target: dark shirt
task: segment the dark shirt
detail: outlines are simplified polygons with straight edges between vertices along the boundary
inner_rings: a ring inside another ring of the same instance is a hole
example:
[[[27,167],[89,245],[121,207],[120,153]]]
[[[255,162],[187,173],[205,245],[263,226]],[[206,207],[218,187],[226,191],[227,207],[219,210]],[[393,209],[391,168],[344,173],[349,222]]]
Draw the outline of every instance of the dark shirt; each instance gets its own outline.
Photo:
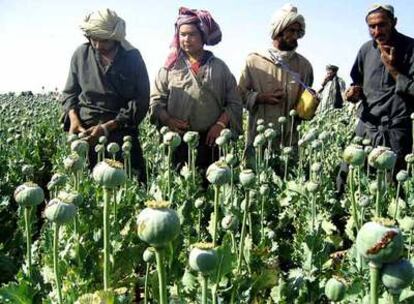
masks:
[[[354,84],[363,86],[363,92],[366,97],[361,103],[359,110],[359,116],[363,121],[368,122],[374,125],[379,125],[384,119],[389,120],[391,124],[407,123],[410,119],[410,115],[413,111],[414,107],[414,39],[401,34],[395,31],[392,40],[395,49],[397,61],[397,68],[400,74],[395,81],[386,68],[381,60],[380,51],[375,41],[368,41],[360,49],[351,72],[351,77]]]
[[[70,70],[66,85],[63,94],[62,104],[66,114],[71,108],[76,110],[85,128],[114,119],[117,121],[121,128],[136,128],[146,115],[149,105],[149,80],[145,64],[138,50],[134,49],[129,51],[124,50],[120,45],[116,55],[112,63],[104,68],[100,62],[98,53],[93,49],[89,43],[85,43],[76,50],[71,61]]]

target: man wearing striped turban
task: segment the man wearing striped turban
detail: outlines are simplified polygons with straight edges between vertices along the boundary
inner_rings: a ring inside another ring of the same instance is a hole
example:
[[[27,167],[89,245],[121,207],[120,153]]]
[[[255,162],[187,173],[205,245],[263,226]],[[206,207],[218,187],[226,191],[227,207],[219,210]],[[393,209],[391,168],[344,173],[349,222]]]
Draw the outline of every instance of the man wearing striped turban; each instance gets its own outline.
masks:
[[[224,128],[229,128],[236,134],[241,132],[242,126],[242,104],[236,89],[236,80],[225,63],[213,55],[213,53],[204,49],[204,45],[214,45],[220,42],[222,35],[219,27],[207,10],[194,10],[182,7],[179,11],[179,15],[175,25],[175,31],[168,58],[156,77],[155,84],[151,94],[150,113],[151,121],[159,127],[166,126],[173,131],[183,134],[187,131],[198,131],[200,138],[197,153],[196,166],[204,169],[218,158],[218,151],[215,145],[215,140]],[[186,162],[187,147],[184,142],[174,151],[174,163],[179,166]]]
[[[105,9],[87,15],[80,27],[88,41],[80,46],[72,56],[69,75],[63,92],[62,101],[65,117],[65,129],[71,133],[82,133],[91,146],[89,158],[92,167],[96,162],[96,154],[93,147],[101,136],[106,136],[109,142],[116,142],[121,145],[124,136],[128,135],[132,136],[131,165],[137,172],[140,179],[144,181],[144,162],[138,138],[137,127],[146,115],[149,105],[149,82],[145,64],[138,50],[126,40],[125,23],[113,10]],[[120,151],[118,157],[122,156]]]
[[[272,41],[272,46],[265,50],[252,53],[248,55],[246,62],[239,81],[239,89],[243,103],[248,113],[248,127],[245,156],[250,160],[254,158],[254,151],[253,144],[256,134],[257,120],[263,120],[266,124],[271,123],[277,124],[279,118],[283,116],[289,118],[289,113],[296,105],[305,87],[313,84],[313,71],[310,62],[296,51],[298,40],[305,35],[305,22],[303,16],[297,12],[297,8],[287,3],[272,16],[270,27],[270,37]],[[290,145],[297,142],[297,134],[291,134],[291,129],[296,133],[296,128],[286,128],[282,139],[280,133],[276,138],[274,148],[278,150],[281,144]],[[280,128],[276,128],[278,133]]]

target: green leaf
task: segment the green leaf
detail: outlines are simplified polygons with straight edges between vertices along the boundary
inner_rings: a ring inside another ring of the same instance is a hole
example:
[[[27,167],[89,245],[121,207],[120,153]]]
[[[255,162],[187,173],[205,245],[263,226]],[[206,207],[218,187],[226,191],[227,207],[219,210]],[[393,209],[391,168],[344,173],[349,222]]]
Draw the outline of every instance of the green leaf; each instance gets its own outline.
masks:
[[[184,274],[181,280],[183,289],[187,293],[191,293],[197,290],[198,282],[196,276],[193,275],[190,270],[186,269],[185,270]]]
[[[0,300],[9,300],[11,303],[16,304],[32,304],[33,300],[34,292],[26,282],[21,282],[20,284],[12,283],[6,285],[0,289]]]

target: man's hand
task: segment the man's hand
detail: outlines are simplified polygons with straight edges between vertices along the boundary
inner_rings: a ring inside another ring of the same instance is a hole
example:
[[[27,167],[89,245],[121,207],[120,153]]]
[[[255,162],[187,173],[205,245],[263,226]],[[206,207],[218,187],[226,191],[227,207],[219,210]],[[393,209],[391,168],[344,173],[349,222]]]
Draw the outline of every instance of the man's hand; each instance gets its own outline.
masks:
[[[105,135],[104,129],[99,125],[97,125],[89,128],[83,133],[85,133],[85,137],[84,139],[88,142],[90,146],[94,146],[98,141],[101,136]]]
[[[285,94],[283,90],[284,89],[277,89],[272,93],[259,93],[256,98],[256,102],[260,104],[269,104],[274,105],[279,103],[284,96]]]
[[[172,131],[176,132],[182,135],[183,134],[188,130],[189,126],[189,125],[188,121],[181,120],[170,116],[166,121],[166,124],[168,128]]]
[[[345,91],[345,99],[350,102],[355,103],[362,99],[364,95],[363,92],[362,87],[357,85],[354,85],[350,87]]]
[[[217,137],[219,137],[221,132],[224,128],[220,125],[216,123],[217,124],[212,125],[210,128],[205,141],[206,145],[211,146],[215,145],[215,141]]]
[[[69,119],[70,121],[69,134],[77,134],[85,131],[85,129],[83,128],[79,118],[75,110],[73,109],[71,109],[68,113]]]
[[[394,79],[396,79],[399,73],[396,67],[396,59],[395,48],[391,46],[383,45],[378,44],[381,55],[381,59],[386,68]]]

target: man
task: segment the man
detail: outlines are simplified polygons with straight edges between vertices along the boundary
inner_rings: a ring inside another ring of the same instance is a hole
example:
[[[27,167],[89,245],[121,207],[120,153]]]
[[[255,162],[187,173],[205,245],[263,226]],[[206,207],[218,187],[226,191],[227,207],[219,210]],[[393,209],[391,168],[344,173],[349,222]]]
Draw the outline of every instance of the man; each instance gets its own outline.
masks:
[[[286,4],[274,14],[271,22],[270,31],[273,46],[266,50],[249,54],[239,82],[239,88],[244,105],[248,112],[248,127],[246,147],[246,155],[249,159],[254,152],[252,144],[256,135],[256,123],[259,119],[263,119],[265,123],[277,123],[279,117],[283,116],[287,117],[298,101],[304,89],[300,82],[308,86],[313,84],[313,71],[310,62],[297,52],[298,40],[305,35],[305,22],[302,15],[298,14],[296,7]],[[290,128],[286,128],[284,142],[286,143],[290,137]],[[280,136],[277,136],[276,148],[280,146]],[[297,135],[294,134],[293,144],[297,142]]]
[[[372,40],[362,44],[351,72],[353,83],[346,93],[346,99],[354,103],[361,101],[358,110],[359,121],[355,132],[357,136],[370,138],[373,146],[381,145],[390,147],[397,155],[397,162],[394,172],[396,173],[404,167],[404,156],[412,151],[412,126],[410,118],[414,105],[414,39],[399,33],[396,29],[397,19],[394,15],[394,8],[390,5],[375,5],[368,10],[366,21]],[[347,169],[343,164],[337,180],[338,191],[342,193],[345,182]]]
[[[236,134],[241,133],[242,127],[242,106],[240,98],[237,92],[237,83],[227,66],[223,61],[216,57],[209,51],[204,49],[204,45],[215,45],[221,41],[221,30],[208,11],[202,10],[194,10],[182,7],[179,11],[179,15],[175,25],[175,33],[171,47],[171,51],[164,65],[160,70],[156,78],[154,88],[151,95],[151,119],[158,127],[167,126],[170,130],[183,134],[187,131],[199,131],[200,139],[197,154],[196,165],[201,169],[205,169],[213,162],[218,159],[218,150],[214,142],[224,128],[229,128]],[[179,166],[183,165],[187,158],[187,145],[183,142],[174,152],[174,163]]]
[[[343,98],[345,91],[346,85],[343,79],[338,77],[337,73],[339,68],[334,65],[326,65],[326,75],[324,80],[322,84],[322,88],[318,91],[320,100],[320,103],[317,109],[317,113],[321,113],[328,110],[336,108],[342,108],[343,104]]]
[[[85,19],[81,27],[88,42],[80,46],[75,52],[71,61],[69,76],[63,94],[63,106],[67,123],[66,130],[70,133],[84,133],[91,147],[89,155],[91,167],[96,163],[96,155],[92,147],[96,144],[100,136],[108,136],[108,142],[116,142],[121,145],[124,135],[132,136],[131,166],[138,171],[140,180],[144,181],[144,161],[141,148],[138,139],[137,127],[146,115],[149,105],[149,82],[145,64],[138,50],[131,45],[125,38],[125,22],[113,11],[106,9],[89,14]]]

